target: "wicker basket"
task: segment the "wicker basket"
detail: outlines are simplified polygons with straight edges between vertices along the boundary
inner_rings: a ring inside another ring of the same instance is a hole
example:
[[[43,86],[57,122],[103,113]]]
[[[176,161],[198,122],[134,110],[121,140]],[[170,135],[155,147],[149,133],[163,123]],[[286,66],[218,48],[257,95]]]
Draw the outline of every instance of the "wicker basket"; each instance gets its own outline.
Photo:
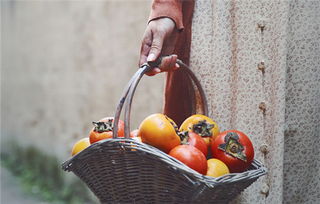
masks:
[[[238,194],[255,181],[262,175],[266,174],[266,169],[259,161],[254,160],[252,164],[248,170],[242,173],[233,173],[217,178],[208,177],[200,174],[167,154],[152,146],[129,139],[130,126],[130,113],[132,100],[136,87],[144,73],[152,68],[148,65],[143,65],[131,79],[118,105],[115,117],[114,124],[118,123],[122,108],[126,100],[125,115],[125,138],[117,138],[117,125],[114,126],[114,138],[101,141],[93,144],[61,165],[65,171],[71,171],[83,180],[102,203],[147,203],[145,204],[158,203],[226,203],[235,198]],[[200,84],[195,76],[185,64],[178,60],[179,65],[185,70],[196,86],[202,99],[202,103],[206,103],[206,99]],[[207,106],[205,105],[203,109],[205,115],[207,112]]]

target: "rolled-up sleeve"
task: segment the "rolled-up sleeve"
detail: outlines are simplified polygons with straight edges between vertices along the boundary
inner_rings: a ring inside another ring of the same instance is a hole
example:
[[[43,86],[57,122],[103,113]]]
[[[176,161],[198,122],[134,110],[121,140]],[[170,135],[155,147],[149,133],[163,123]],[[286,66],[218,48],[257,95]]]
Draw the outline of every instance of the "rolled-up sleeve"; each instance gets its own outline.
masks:
[[[148,22],[159,18],[166,17],[170,18],[175,22],[177,29],[181,31],[182,30],[184,29],[183,21],[182,8],[182,4],[181,0],[153,0],[152,5],[152,6]]]

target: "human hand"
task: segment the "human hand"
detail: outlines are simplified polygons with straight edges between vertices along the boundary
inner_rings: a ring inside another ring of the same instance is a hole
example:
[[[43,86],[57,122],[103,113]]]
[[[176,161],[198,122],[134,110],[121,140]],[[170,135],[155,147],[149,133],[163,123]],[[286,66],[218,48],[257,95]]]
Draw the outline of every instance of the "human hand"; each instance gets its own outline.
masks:
[[[139,65],[141,65],[147,62],[154,62],[161,55],[167,55],[172,54],[177,38],[178,32],[173,21],[169,18],[158,18],[160,19],[153,20],[149,23],[145,31],[143,38],[141,47]],[[160,73],[160,72],[174,70],[180,67],[176,63],[177,55],[171,55],[169,56],[163,57],[160,66],[156,67],[147,73],[146,74],[150,76]]]

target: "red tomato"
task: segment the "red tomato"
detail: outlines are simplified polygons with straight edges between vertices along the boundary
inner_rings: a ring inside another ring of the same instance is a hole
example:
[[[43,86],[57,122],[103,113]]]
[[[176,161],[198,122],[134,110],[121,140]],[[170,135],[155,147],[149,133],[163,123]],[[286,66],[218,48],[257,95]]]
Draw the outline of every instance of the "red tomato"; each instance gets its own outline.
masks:
[[[113,134],[112,135],[113,127],[113,122],[114,118],[112,117],[107,117],[102,119],[97,122],[93,122],[93,123],[95,127],[90,131],[89,135],[90,143],[92,144],[96,142],[104,139],[108,139],[112,138]],[[124,137],[124,122],[121,120],[119,120],[118,125],[118,137]]]
[[[181,144],[185,144],[193,146],[200,150],[204,155],[205,156],[207,156],[208,152],[208,148],[206,143],[204,139],[198,134],[194,132],[190,131],[184,131],[186,132],[179,133],[179,137],[180,136],[182,141]]]
[[[169,153],[169,155],[175,158],[183,163],[192,169],[202,174],[206,174],[207,170],[207,162],[206,158],[202,152],[198,149],[193,146],[189,145],[179,145],[172,149]]]
[[[252,162],[254,158],[254,149],[252,143],[248,137],[242,132],[235,130],[228,130],[230,131],[225,131],[221,133],[212,141],[211,148],[213,157],[218,159],[225,163],[228,166],[231,173],[242,172],[248,168]]]

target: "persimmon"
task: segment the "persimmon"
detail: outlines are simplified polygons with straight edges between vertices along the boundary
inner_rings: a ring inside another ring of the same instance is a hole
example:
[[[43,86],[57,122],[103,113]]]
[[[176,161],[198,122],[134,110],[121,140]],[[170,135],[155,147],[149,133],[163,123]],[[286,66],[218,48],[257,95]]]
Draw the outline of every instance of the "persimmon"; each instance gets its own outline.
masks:
[[[180,145],[180,138],[177,133],[178,129],[177,125],[173,122],[174,121],[166,116],[166,115],[159,113],[155,114],[153,114],[145,118],[141,123],[139,127],[139,136],[140,136],[143,143],[146,143],[155,147],[167,153],[176,146]]]
[[[93,127],[89,134],[90,142],[92,144],[98,141],[105,139],[109,139],[113,137],[113,132],[112,134],[113,128],[113,124],[114,118],[112,117],[107,117],[95,122],[93,122],[94,128]],[[118,132],[118,137],[124,137],[124,122],[121,120],[119,120],[118,125],[118,129],[117,134]]]

